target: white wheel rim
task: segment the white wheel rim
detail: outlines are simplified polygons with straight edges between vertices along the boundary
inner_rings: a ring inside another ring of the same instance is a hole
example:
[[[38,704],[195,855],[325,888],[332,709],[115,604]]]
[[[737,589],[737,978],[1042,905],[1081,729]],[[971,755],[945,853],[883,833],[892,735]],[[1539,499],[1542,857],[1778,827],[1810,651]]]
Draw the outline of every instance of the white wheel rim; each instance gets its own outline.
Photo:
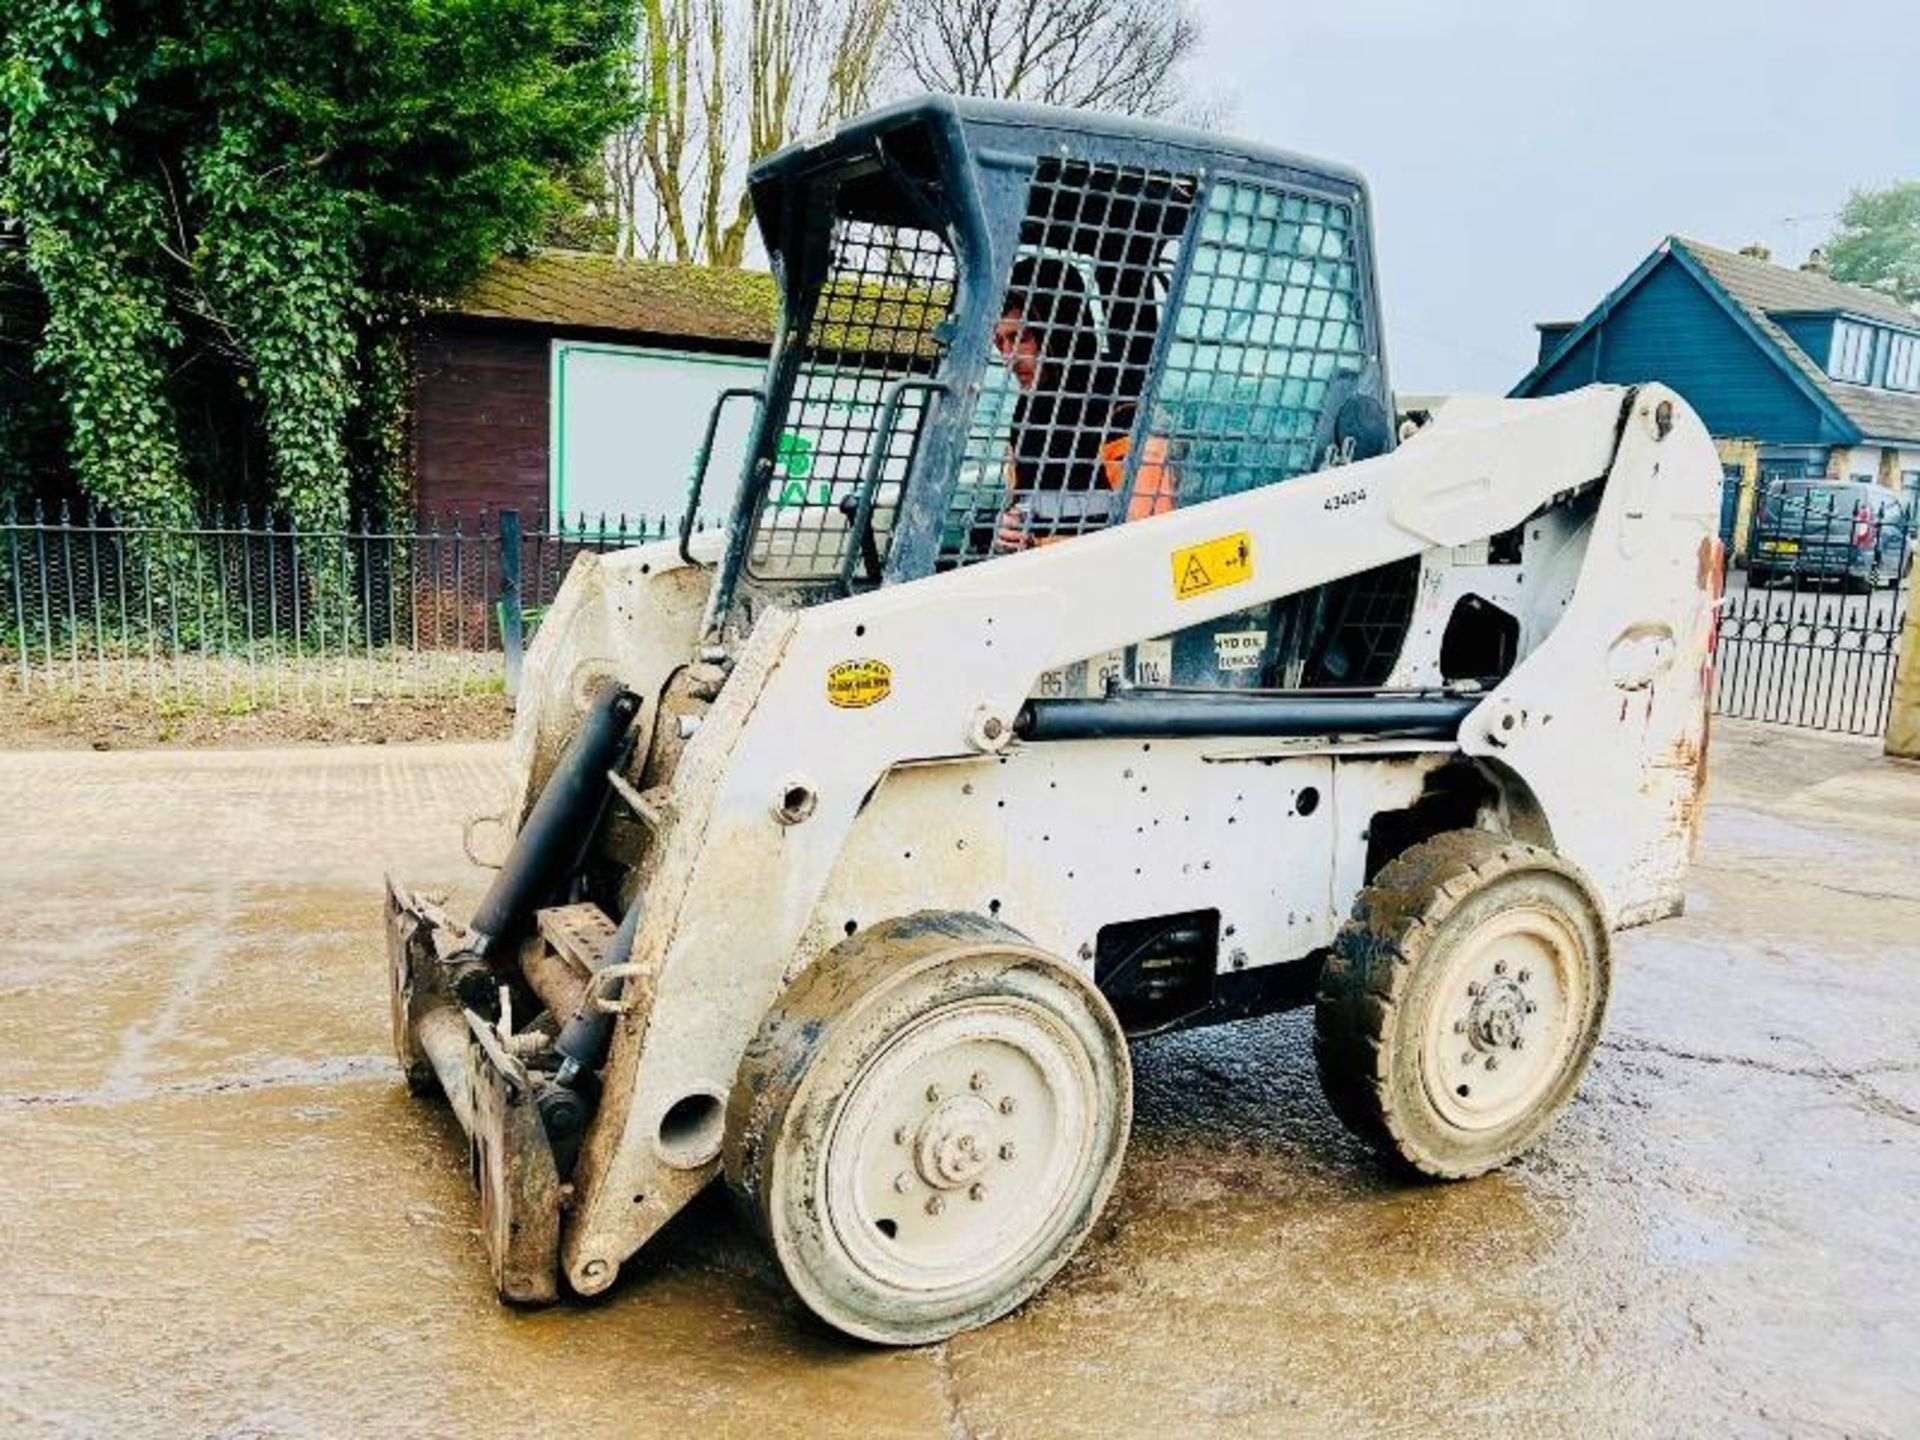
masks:
[[[1447,1122],[1463,1130],[1482,1131],[1507,1126],[1542,1104],[1564,1072],[1578,1043],[1581,1020],[1589,1005],[1587,972],[1580,962],[1581,940],[1564,918],[1547,909],[1523,906],[1500,912],[1448,948],[1434,992],[1422,1047],[1422,1079],[1432,1106]]]
[[[1080,1041],[1042,1007],[1011,996],[937,1009],[900,1033],[869,1062],[847,1092],[821,1152],[820,1185],[827,1226],[852,1264],[870,1280],[888,1288],[923,1295],[966,1290],[1021,1273],[1073,1219],[1077,1191],[1093,1146],[1098,1078]]]

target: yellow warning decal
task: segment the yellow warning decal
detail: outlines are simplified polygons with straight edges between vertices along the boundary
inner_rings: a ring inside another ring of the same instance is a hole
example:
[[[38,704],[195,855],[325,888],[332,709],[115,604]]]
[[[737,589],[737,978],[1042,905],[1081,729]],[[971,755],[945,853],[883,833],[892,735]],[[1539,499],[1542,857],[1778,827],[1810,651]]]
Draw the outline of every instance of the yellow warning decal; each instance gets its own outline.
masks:
[[[826,679],[826,693],[831,705],[840,708],[866,708],[885,700],[891,692],[891,668],[886,662],[875,659],[844,661],[829,668]]]
[[[1241,532],[1176,550],[1172,555],[1172,578],[1175,599],[1183,600],[1249,581],[1254,573],[1251,537],[1248,532]]]

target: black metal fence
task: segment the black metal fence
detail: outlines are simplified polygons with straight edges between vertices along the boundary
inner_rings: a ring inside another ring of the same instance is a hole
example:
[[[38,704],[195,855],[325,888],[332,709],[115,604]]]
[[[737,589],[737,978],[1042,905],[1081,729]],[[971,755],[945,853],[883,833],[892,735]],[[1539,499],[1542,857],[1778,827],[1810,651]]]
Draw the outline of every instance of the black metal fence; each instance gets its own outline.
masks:
[[[522,638],[531,633],[580,550],[605,551],[663,538],[678,529],[670,517],[585,516],[523,524],[515,511],[419,518],[389,526],[366,519],[319,531],[239,513],[180,528],[123,526],[96,512],[36,509],[0,514],[0,668],[21,690],[148,697],[156,702],[244,711],[285,700],[342,703],[497,692],[508,689]],[[1910,595],[1915,526],[1912,508],[1890,490],[1858,483],[1792,479],[1763,485],[1726,580],[1714,702],[1717,713],[1855,734],[1879,734],[1886,728]]]
[[[1857,481],[1774,477],[1759,486],[1739,554],[1728,567],[1718,655],[1715,712],[1816,729],[1867,735],[1884,733],[1890,713],[1902,634],[1910,601],[1915,525],[1911,505],[1890,489]]]
[[[190,527],[121,526],[99,512],[36,508],[0,513],[0,666],[23,691],[142,696],[156,702],[244,711],[280,701],[352,703],[384,698],[439,698],[504,690],[514,643],[533,629],[579,551],[621,549],[677,533],[678,518],[585,516],[523,525],[514,510],[471,517],[423,515],[406,524],[387,525],[365,518],[318,530],[237,512]]]

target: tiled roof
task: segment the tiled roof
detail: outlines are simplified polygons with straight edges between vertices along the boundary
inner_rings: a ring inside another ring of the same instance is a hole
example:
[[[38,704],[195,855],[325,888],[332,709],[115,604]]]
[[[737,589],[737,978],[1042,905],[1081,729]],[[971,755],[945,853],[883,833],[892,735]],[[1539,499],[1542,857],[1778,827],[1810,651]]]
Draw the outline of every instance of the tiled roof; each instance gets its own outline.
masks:
[[[1842,311],[1920,331],[1920,316],[1886,295],[1833,280],[1830,276],[1787,268],[1676,236],[1671,243],[1686,252],[1777,347],[1786,359],[1869,439],[1920,440],[1920,396],[1832,380],[1820,363],[1805,353],[1771,317],[1782,313]]]
[[[1746,304],[1776,313],[1845,311],[1909,328],[1920,328],[1920,315],[1887,294],[1835,280],[1829,274],[1792,268],[1714,247],[1683,237],[1674,237]]]
[[[534,323],[562,328],[625,332],[661,338],[766,346],[771,343],[776,310],[776,288],[770,273],[618,258],[603,254],[545,249],[527,257],[498,259],[468,290],[438,306],[442,311],[468,317]]]

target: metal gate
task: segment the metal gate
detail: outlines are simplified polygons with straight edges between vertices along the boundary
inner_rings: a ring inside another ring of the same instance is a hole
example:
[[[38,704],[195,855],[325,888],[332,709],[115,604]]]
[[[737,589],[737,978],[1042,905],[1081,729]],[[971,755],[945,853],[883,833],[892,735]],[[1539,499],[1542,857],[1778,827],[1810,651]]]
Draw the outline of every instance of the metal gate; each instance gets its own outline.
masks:
[[[1911,594],[1915,517],[1896,492],[1863,482],[1767,475],[1760,480],[1743,553],[1730,555],[1718,653],[1715,710],[1720,714],[1850,734],[1881,735],[1888,724],[1901,639]]]

